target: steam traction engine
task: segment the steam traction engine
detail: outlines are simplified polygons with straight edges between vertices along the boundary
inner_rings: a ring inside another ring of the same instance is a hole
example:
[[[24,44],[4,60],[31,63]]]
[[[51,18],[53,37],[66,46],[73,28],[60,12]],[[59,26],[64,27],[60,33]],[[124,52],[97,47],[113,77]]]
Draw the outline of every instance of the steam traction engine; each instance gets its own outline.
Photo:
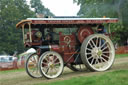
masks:
[[[72,70],[75,71],[83,71],[85,65],[89,70],[94,71],[104,71],[110,68],[114,62],[115,52],[113,44],[109,38],[109,33],[106,31],[111,29],[105,29],[105,26],[109,25],[110,23],[114,23],[118,22],[118,19],[112,18],[29,18],[25,20],[23,20],[16,25],[17,28],[22,28],[23,34],[23,40],[25,47],[30,47],[35,49],[37,53],[31,53],[27,58],[25,67],[28,74],[30,76],[34,78],[39,78],[43,76],[47,78],[55,78],[59,76],[63,71],[64,66],[66,66]]]

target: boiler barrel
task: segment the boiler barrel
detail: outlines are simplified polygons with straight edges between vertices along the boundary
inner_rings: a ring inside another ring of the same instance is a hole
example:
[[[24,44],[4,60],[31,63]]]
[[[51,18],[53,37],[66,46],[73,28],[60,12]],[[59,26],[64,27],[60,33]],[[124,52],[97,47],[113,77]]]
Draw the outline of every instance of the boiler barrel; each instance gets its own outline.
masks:
[[[47,45],[43,46],[39,46],[38,48],[42,49],[41,50],[41,52],[52,51],[54,51],[60,53],[61,51],[59,46],[57,45]]]

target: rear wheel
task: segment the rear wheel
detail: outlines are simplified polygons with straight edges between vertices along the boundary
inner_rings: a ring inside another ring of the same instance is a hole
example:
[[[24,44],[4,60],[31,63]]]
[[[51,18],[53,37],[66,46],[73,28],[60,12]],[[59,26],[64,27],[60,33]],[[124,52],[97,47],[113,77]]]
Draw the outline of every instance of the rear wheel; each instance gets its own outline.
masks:
[[[26,71],[29,76],[34,78],[38,78],[42,77],[42,76],[39,71],[38,66],[39,56],[35,53],[31,54],[30,54],[26,61],[25,65]]]
[[[40,73],[45,77],[49,79],[55,78],[59,76],[60,76],[63,71],[64,65],[62,57],[56,52],[52,51],[48,51],[44,53],[41,55],[41,57],[39,61],[39,65]]]
[[[115,55],[115,50],[113,44],[110,39],[106,36],[102,34],[94,34],[92,35],[91,35],[84,40],[81,47],[81,58],[83,62],[86,66],[86,67],[92,71],[104,71],[110,68],[112,65],[114,61]]]

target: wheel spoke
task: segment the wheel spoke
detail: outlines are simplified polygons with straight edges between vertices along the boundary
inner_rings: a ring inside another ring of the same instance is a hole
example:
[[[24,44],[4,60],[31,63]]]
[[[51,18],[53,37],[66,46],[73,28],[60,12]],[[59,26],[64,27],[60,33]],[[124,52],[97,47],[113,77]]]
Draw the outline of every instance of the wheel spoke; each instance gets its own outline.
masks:
[[[90,59],[94,57],[92,56],[91,56],[87,59],[89,60]]]
[[[94,57],[91,62],[91,66],[92,65],[94,61]]]
[[[102,64],[100,68],[102,68],[105,64],[102,59],[100,55],[101,64]]]
[[[95,63],[93,64],[97,64],[97,58],[95,58]]]
[[[56,67],[53,69],[57,72],[58,72]]]
[[[99,58],[96,58],[96,61],[98,65],[99,63]]]
[[[54,64],[58,58],[56,56],[55,60],[53,60]]]
[[[50,57],[52,62],[53,60],[54,62],[54,55],[52,55]]]
[[[42,62],[42,64],[48,65],[48,63]]]
[[[87,49],[87,50],[92,51],[92,49],[88,48]]]
[[[48,74],[50,68],[47,68],[45,74]]]
[[[55,63],[55,65],[60,64],[60,62],[56,62],[58,63]]]
[[[93,54],[91,53],[87,53],[87,55]]]
[[[48,57],[47,57],[43,60],[45,60],[49,63]]]
[[[50,75],[51,73],[51,68],[48,68],[46,72],[46,74],[52,76]]]
[[[95,48],[96,46],[96,45],[93,40],[94,39],[90,40],[92,43]]]
[[[44,66],[46,67],[41,68],[41,70],[46,71],[50,68],[48,66]],[[44,73],[46,73],[45,71]]]
[[[98,36],[96,39],[96,45],[98,48]]]
[[[101,38],[99,38],[99,47],[101,47]]]
[[[89,41],[89,45],[91,46],[92,49],[94,47],[92,45]]]
[[[108,63],[107,60],[102,57],[101,58],[107,63]]]
[[[105,52],[101,52],[104,53],[113,53],[110,51],[103,51]]]
[[[50,76],[54,75],[53,72],[54,74],[53,69],[53,68],[50,68]]]
[[[49,69],[48,65],[47,67],[43,67],[42,70],[43,70],[45,74],[47,74],[49,70]]]
[[[107,46],[103,48],[102,51],[103,51],[109,47]]]
[[[37,63],[37,59],[35,57],[37,56],[34,56],[34,59]]]
[[[32,73],[34,73],[37,69],[38,68],[33,68]]]
[[[100,55],[101,64],[102,63],[103,65],[103,61]]]
[[[110,57],[104,54],[102,54],[104,57],[108,58]]]
[[[33,61],[31,57],[29,60],[35,64],[37,63]]]
[[[101,48],[102,48],[108,43],[106,41],[102,44]]]

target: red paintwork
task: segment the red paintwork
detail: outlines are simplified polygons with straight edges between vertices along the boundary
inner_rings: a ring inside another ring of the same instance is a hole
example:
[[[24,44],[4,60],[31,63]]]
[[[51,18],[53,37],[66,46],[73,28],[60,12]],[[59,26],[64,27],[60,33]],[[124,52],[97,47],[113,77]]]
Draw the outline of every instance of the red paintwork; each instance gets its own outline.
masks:
[[[49,45],[51,46],[50,50],[60,53],[62,53],[61,49],[59,45]]]
[[[63,54],[63,58],[65,62],[71,57],[69,56],[71,56],[75,53],[72,53],[76,51],[75,46],[77,45],[76,38],[75,34],[69,35],[63,35],[61,32],[60,34],[59,45],[61,50]],[[73,56],[69,61],[69,62],[73,62],[74,60]]]
[[[62,24],[64,25],[65,23],[66,25],[69,24],[67,25],[78,24],[96,24],[111,23],[117,23],[118,21],[118,19],[116,18],[28,18],[30,19],[23,20],[16,24],[16,25],[17,28],[21,28],[23,24],[27,23],[36,24],[45,24],[43,25],[48,24],[59,24],[57,25]],[[28,28],[28,24],[27,26],[24,27],[27,28]]]
[[[93,24],[96,23],[94,24],[108,23],[115,23],[119,21],[117,20],[32,20],[32,24]]]
[[[74,62],[74,57],[71,57],[72,55],[77,54],[79,53],[75,52],[77,50],[76,47],[78,44],[77,40],[76,42],[77,37],[79,37],[77,38],[81,41],[79,42],[83,42],[83,41],[87,36],[92,34],[94,33],[91,28],[92,27],[87,26],[85,27],[80,27],[80,29],[78,31],[78,36],[76,36],[77,35],[73,33],[70,35],[65,35],[61,33],[59,33],[59,45],[49,45],[50,50],[53,51],[57,52],[62,56],[63,56],[64,63],[65,62],[69,61],[67,62],[70,63]],[[27,46],[31,46],[29,47],[33,46],[40,45],[38,46],[42,45],[43,42],[39,39],[37,39],[33,36],[35,35],[33,34],[37,31],[34,31],[36,30],[32,31],[32,37],[32,43],[28,42],[25,42],[26,47]],[[41,55],[41,49],[37,49],[37,54],[40,55]],[[29,34],[27,34],[27,38],[29,39],[29,35],[28,37]],[[35,41],[35,40],[33,40],[34,39],[36,39],[36,40],[37,41],[39,42],[36,42]],[[83,34],[80,34],[81,33]]]
[[[59,19],[57,18],[29,18],[31,19],[24,20],[20,22],[16,25],[17,28],[21,28],[23,24],[25,24],[24,28],[29,28],[28,22],[29,23],[30,23],[31,28],[37,28],[41,26],[42,26],[42,31],[45,28],[55,28],[53,27],[62,28],[60,27],[64,28],[69,26],[69,28],[74,27],[79,27],[81,28],[79,28],[76,34],[73,34],[73,33],[70,35],[65,35],[61,33],[59,33],[59,44],[52,44],[52,45],[48,43],[46,44],[48,48],[49,45],[51,51],[54,51],[59,53],[63,58],[64,62],[68,62],[67,61],[70,63],[74,62],[74,57],[70,57],[74,54],[78,54],[79,53],[75,51],[79,48],[76,48],[76,46],[80,46],[84,39],[88,36],[92,34],[94,34],[94,33],[91,27],[93,25],[97,25],[105,23],[117,23],[118,21],[118,19],[114,18],[62,18],[64,19],[60,18]],[[42,44],[43,42],[40,38],[36,38],[34,35],[34,34],[36,31],[37,30],[32,30],[32,40],[31,44],[29,40],[29,42],[25,42],[25,45],[28,45],[29,47],[38,45],[39,46],[44,45]],[[37,54],[40,55],[41,55],[41,51],[40,47],[37,51]],[[27,34],[27,38],[29,39],[29,34]],[[79,42],[77,41],[78,39],[79,41]],[[83,26],[81,27],[80,27],[80,26]]]
[[[25,47],[38,46],[42,44],[42,41],[38,41],[40,42],[31,42],[33,43],[29,42],[25,42],[24,45]]]
[[[78,38],[80,42],[81,44],[85,38],[92,34],[94,34],[93,30],[92,30],[91,26],[83,26],[85,27],[80,27],[78,31]]]

